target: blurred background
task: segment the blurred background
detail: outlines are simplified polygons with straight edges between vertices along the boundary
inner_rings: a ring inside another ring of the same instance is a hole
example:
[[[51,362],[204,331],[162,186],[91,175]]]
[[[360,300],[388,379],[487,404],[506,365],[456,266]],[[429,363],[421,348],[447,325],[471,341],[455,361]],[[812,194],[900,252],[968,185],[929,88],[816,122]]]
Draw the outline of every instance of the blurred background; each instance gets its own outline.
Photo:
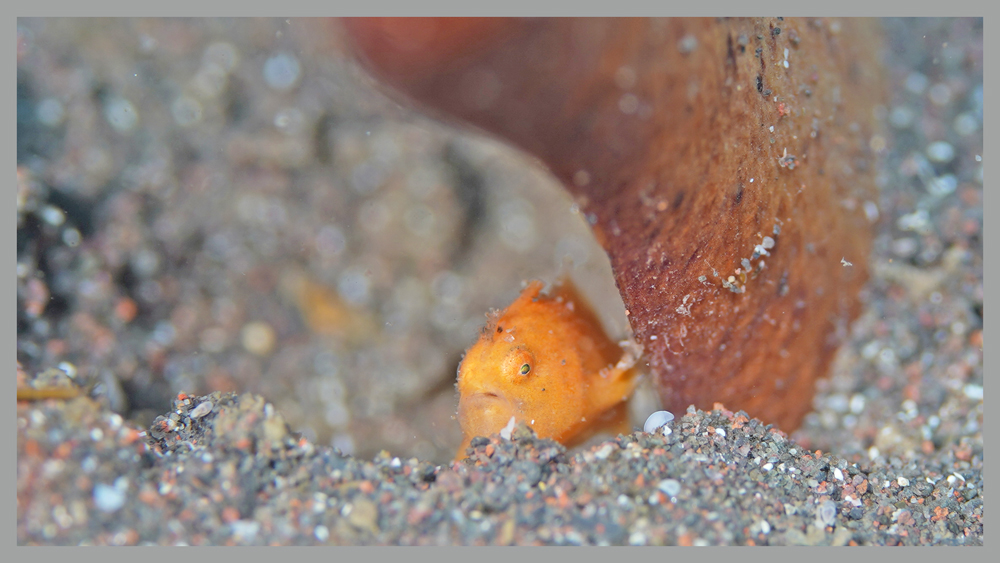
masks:
[[[18,359],[27,373],[64,364],[83,381],[93,381],[114,410],[145,425],[164,412],[177,392],[248,391],[263,395],[306,437],[367,459],[386,448],[395,455],[450,460],[459,441],[454,383],[460,355],[476,338],[490,307],[503,308],[520,293],[522,281],[538,278],[551,282],[567,271],[599,309],[611,334],[624,338],[628,324],[606,258],[567,195],[539,164],[489,139],[460,132],[401,107],[379,92],[343,51],[334,22],[319,20],[27,19],[18,25]]]

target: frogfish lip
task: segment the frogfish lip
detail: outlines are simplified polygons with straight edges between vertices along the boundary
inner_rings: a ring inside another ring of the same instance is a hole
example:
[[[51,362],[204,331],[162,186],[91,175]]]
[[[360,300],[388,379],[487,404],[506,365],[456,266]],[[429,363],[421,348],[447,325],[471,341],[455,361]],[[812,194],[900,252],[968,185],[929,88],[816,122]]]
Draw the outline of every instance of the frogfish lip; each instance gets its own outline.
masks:
[[[466,437],[487,436],[498,432],[506,426],[512,416],[516,415],[514,406],[508,399],[496,393],[484,391],[474,393],[465,397],[460,400],[458,412],[459,422]]]

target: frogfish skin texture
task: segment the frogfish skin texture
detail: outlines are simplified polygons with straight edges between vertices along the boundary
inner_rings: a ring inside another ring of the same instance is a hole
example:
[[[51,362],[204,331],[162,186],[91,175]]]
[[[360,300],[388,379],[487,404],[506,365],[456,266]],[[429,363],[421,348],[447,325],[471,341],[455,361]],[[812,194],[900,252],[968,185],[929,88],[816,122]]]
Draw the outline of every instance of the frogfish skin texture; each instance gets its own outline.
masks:
[[[468,349],[459,367],[457,386],[460,395],[458,415],[464,438],[456,457],[463,458],[472,438],[498,433],[512,418],[528,423],[540,437],[553,439],[568,446],[574,445],[601,431],[628,433],[631,429],[628,418],[628,401],[638,383],[638,372],[632,347],[622,348],[607,336],[597,316],[567,277],[545,294],[541,293],[544,283],[532,281],[506,309],[492,312],[476,343]]]
[[[864,19],[699,19],[349,19],[341,21],[361,62],[393,91],[440,118],[465,123],[503,139],[542,160],[573,195],[610,259],[618,288],[665,408],[680,413],[690,404],[709,409],[717,401],[791,432],[810,409],[816,379],[823,376],[859,307],[858,293],[866,279],[872,224],[878,216],[874,180],[876,153],[884,143],[877,133],[874,111],[884,96],[883,74],[878,67],[880,23]]]

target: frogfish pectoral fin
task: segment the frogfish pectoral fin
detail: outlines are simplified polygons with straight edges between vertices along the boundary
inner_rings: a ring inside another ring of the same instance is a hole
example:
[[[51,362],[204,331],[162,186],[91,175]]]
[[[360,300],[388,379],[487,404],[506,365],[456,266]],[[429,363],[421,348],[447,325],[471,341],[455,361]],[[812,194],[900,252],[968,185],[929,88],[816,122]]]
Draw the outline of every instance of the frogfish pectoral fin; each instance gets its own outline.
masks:
[[[592,412],[604,412],[614,408],[621,403],[626,403],[632,395],[640,381],[640,373],[638,369],[633,367],[625,367],[620,364],[615,366],[610,366],[592,378],[588,390],[588,398],[590,406]]]

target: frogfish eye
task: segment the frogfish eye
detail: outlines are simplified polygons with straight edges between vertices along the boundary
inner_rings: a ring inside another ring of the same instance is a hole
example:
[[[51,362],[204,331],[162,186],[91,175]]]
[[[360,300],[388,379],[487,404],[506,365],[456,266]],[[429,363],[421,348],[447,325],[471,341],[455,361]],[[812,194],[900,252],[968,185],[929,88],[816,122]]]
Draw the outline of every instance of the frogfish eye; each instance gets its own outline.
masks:
[[[515,384],[519,384],[527,382],[534,372],[535,360],[534,356],[528,350],[518,347],[511,350],[503,360],[502,372],[510,383]]]

